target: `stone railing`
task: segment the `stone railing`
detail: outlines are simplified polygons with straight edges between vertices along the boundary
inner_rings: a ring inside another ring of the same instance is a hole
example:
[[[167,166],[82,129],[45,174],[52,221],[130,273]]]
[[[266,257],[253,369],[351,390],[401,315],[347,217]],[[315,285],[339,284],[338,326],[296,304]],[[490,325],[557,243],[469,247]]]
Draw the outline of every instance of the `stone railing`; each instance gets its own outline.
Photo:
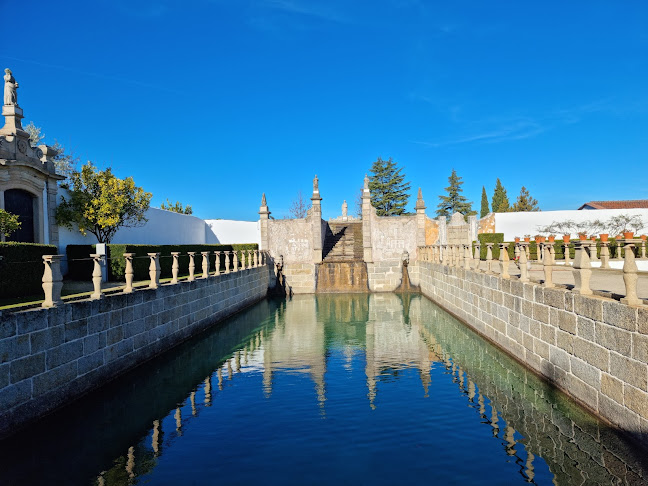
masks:
[[[171,252],[172,264],[172,277],[168,284],[176,284],[181,281],[195,281],[196,258],[200,258],[202,272],[202,279],[217,277],[222,274],[227,274],[251,268],[267,265],[268,257],[266,251],[254,250],[241,250],[242,256],[239,260],[237,251],[211,251],[200,252],[200,257],[194,252],[187,252],[188,258],[187,276],[180,278],[179,258],[182,252]],[[60,262],[64,255],[43,255],[44,268],[43,281],[44,299],[42,307],[54,307],[63,303],[61,293],[63,286],[63,280],[60,268]],[[98,254],[88,255],[93,261],[93,270],[91,276],[93,287],[89,300],[101,300],[104,296],[102,289],[102,269],[106,256]],[[157,289],[160,285],[161,268],[160,263],[160,253],[148,253],[148,257],[139,257],[149,259],[149,281],[148,288]],[[123,293],[132,293],[134,288],[134,274],[133,261],[136,257],[134,253],[124,253],[125,265],[125,285],[122,290]],[[213,253],[215,257],[215,269],[211,268],[210,257]]]
[[[511,261],[508,250],[510,243],[485,243],[487,249],[485,261],[480,259],[482,243],[476,242],[472,244],[447,244],[419,247],[419,260],[491,274],[499,274],[502,278],[511,279],[510,270]],[[591,288],[590,281],[592,274],[592,261],[601,261],[601,270],[610,270],[610,257],[608,241],[599,242],[592,240],[565,241],[565,259],[561,261],[565,265],[570,265],[574,281],[573,291],[581,295],[591,295],[596,292]],[[637,293],[638,270],[635,252],[640,253],[642,261],[646,259],[646,249],[645,240],[633,239],[616,240],[618,247],[623,249],[623,263],[622,270],[625,292],[621,302],[633,306],[641,306],[645,304],[644,300],[639,298]],[[538,241],[537,246],[538,250],[535,262],[542,265],[543,277],[541,281],[543,287],[552,288],[556,286],[553,275],[557,263],[554,242]],[[515,242],[513,263],[519,272],[518,279],[524,282],[530,282],[529,272],[532,264],[528,241]],[[493,258],[493,247],[497,244],[500,250],[498,261]],[[612,292],[598,292],[602,296],[613,298]],[[573,261],[570,256],[571,244],[576,251]]]

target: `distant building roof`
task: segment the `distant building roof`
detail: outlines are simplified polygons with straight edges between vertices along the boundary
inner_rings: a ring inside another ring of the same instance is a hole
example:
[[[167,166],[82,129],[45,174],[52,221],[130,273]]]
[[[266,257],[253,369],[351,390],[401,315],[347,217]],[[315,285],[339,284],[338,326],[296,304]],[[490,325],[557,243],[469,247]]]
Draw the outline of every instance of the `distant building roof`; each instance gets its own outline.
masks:
[[[644,208],[648,208],[648,200],[644,199],[645,200],[629,200],[607,201],[591,201],[584,204],[577,209],[581,210],[612,209],[621,209]]]

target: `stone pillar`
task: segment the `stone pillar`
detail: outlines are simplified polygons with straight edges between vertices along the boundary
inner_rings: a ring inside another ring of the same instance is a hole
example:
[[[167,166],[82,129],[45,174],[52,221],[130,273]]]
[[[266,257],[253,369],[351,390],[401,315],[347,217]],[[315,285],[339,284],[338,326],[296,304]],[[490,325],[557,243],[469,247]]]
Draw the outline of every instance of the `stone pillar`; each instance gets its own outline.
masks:
[[[623,268],[623,276],[626,292],[626,297],[621,299],[621,302],[631,306],[639,306],[643,304],[642,300],[637,297],[637,289],[638,269],[635,261],[634,248],[634,242],[630,239],[626,239],[624,248],[625,252],[625,258]]]
[[[508,243],[499,243],[500,252],[500,256],[499,258],[501,269],[500,273],[502,278],[510,279],[509,269],[509,265],[510,259],[508,252]]]
[[[160,254],[158,251],[153,253],[148,253],[149,258],[150,256],[149,276],[150,279],[149,288],[157,289],[159,285],[160,273],[161,273],[159,260]]]
[[[470,250],[471,245],[469,244],[464,244],[464,267],[467,271],[471,269],[471,262],[472,260]]]
[[[474,254],[474,266],[476,271],[480,271],[481,257],[480,253],[481,251],[481,244],[479,240],[478,239],[475,243]]]
[[[247,259],[248,268],[251,268],[257,265],[253,265],[253,250],[247,250],[248,261]]]
[[[215,256],[215,275],[218,276],[220,275],[220,251],[216,251],[214,252]]]
[[[487,266],[485,274],[493,274],[492,267],[492,263],[493,259],[492,250],[494,243],[486,243],[487,248],[486,263]]]
[[[589,252],[590,261],[599,261],[597,253],[597,243],[595,238],[590,241]]]
[[[271,213],[267,205],[265,193],[263,193],[262,198],[261,204],[259,212],[260,218],[260,248],[264,250],[269,250],[269,217]]]
[[[514,251],[514,258],[519,261],[520,251],[520,242],[518,241],[515,242]]]
[[[233,271],[236,272],[237,272],[239,268],[239,264],[238,255],[236,251],[233,251]]]
[[[241,270],[245,270],[246,268],[246,259],[245,250],[240,250],[240,268]]]
[[[317,176],[314,177],[313,184],[313,193],[311,198],[312,204],[310,212],[313,251],[312,256],[312,262],[317,264],[322,262],[323,241],[322,240],[322,218],[321,203],[322,199],[320,195]]]
[[[647,258],[646,255],[646,240],[642,238],[641,245],[641,257],[639,257],[643,260]]]
[[[524,242],[527,244],[523,245],[526,255],[527,262],[530,261],[530,243],[528,243]]]
[[[529,244],[528,242],[520,243],[520,255],[519,259],[520,275],[520,281],[525,282],[529,282],[528,269],[528,252],[527,252]]]
[[[209,276],[210,270],[210,262],[209,260],[210,252],[208,251],[204,252],[201,252],[202,258],[202,278],[206,280]]]
[[[426,244],[425,231],[426,218],[425,211],[426,207],[424,201],[422,197],[422,192],[419,186],[417,199],[415,207],[416,213],[416,223],[417,227],[416,240],[417,247],[424,247]]]
[[[615,259],[619,259],[619,260],[623,259],[622,248],[622,243],[623,239],[619,235],[616,239],[616,250]]]
[[[123,254],[125,261],[125,280],[126,284],[125,288],[123,292],[125,293],[129,293],[133,292],[134,271],[133,266],[133,258],[136,253],[125,253]]]
[[[569,240],[565,241],[564,241],[563,247],[564,245],[565,265],[566,266],[568,266],[570,264],[571,260],[570,253],[570,249]]]
[[[179,267],[179,258],[180,252],[171,252],[172,262],[172,278],[170,282],[170,284],[174,284],[178,283]]]
[[[60,269],[60,262],[64,255],[43,255],[44,271],[42,279],[42,286],[44,293],[44,300],[41,307],[47,308],[56,306],[63,303],[61,296],[61,291],[63,286],[62,275]]]
[[[609,260],[609,243],[607,242],[601,241],[600,259],[601,263],[601,269],[610,269]]]
[[[574,292],[583,295],[590,295],[593,293],[589,284],[591,276],[591,264],[586,249],[589,245],[589,242],[582,240],[578,240],[574,242],[576,251],[573,266],[575,285]]]
[[[188,277],[187,281],[194,281],[195,279],[195,252],[187,252],[188,256],[189,256],[188,269],[189,274]]]
[[[258,250],[254,250],[253,255],[253,265],[255,268],[259,266],[258,254]]]
[[[95,300],[99,300],[103,298],[103,295],[101,291],[102,275],[102,267],[101,265],[104,255],[100,254],[90,254],[90,256],[93,260],[93,269],[92,276],[93,288],[93,292],[90,297],[90,299]]]
[[[365,175],[362,196],[362,220],[363,242],[363,259],[365,263],[373,263],[371,232],[372,230],[372,220],[375,214],[375,210],[371,204],[371,198],[369,186],[369,179],[367,175]]]
[[[225,251],[224,254],[224,273],[230,273],[230,253],[229,251]]]
[[[551,251],[554,245],[548,244],[544,246],[543,265],[544,275],[544,279],[543,286],[548,288],[552,288],[555,286],[553,282],[552,276],[553,266],[553,261]]]

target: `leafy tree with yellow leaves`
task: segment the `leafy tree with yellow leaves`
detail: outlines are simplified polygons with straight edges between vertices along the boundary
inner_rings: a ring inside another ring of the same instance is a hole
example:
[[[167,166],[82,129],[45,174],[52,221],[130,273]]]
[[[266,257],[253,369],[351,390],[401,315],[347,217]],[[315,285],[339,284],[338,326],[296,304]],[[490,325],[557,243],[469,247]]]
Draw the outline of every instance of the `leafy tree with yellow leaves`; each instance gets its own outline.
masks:
[[[71,229],[76,225],[81,233],[85,235],[89,232],[96,236],[99,243],[109,243],[119,228],[141,226],[147,222],[145,214],[149,207],[152,194],[136,186],[131,176],[122,180],[116,177],[110,168],[100,171],[90,162],[82,166],[81,171],[74,171],[71,175],[69,199],[63,198],[57,209],[56,218],[58,224]]]
[[[9,237],[12,233],[21,227],[21,223],[18,216],[9,212],[5,211],[4,209],[0,209],[0,234],[4,235],[5,237]]]

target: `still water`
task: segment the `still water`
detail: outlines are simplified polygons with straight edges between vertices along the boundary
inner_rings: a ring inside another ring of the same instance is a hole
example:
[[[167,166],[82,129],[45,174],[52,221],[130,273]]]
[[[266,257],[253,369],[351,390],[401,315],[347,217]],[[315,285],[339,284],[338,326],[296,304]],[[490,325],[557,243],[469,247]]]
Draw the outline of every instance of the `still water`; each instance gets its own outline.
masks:
[[[298,296],[286,301],[264,301],[86,398],[0,444],[0,484],[111,485],[275,485],[361,485],[432,484],[506,485],[520,483],[549,484],[646,484],[648,469],[642,462],[646,451],[639,450],[479,337],[424,297],[405,294]]]

